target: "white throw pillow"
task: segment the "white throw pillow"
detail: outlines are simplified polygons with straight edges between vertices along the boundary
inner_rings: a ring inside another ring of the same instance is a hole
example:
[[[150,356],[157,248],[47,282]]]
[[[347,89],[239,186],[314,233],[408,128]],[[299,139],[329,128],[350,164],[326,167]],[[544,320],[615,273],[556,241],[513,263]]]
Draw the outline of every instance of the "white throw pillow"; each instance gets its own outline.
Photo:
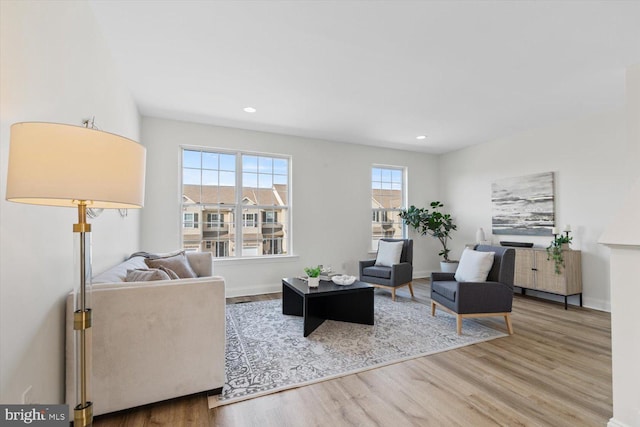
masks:
[[[484,252],[476,251],[465,247],[455,274],[455,280],[459,282],[482,282],[486,281],[488,275],[493,265],[493,263],[495,252]]]
[[[390,267],[394,264],[398,264],[400,261],[402,250],[404,244],[405,243],[401,241],[397,242],[389,242],[380,240],[379,243],[377,256],[375,264],[377,266],[385,266]]]

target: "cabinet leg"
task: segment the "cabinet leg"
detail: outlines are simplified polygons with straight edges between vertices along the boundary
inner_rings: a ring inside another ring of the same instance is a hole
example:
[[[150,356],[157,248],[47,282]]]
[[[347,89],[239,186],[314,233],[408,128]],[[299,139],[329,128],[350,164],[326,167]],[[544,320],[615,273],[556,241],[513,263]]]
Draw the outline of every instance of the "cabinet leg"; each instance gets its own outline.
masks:
[[[583,302],[582,293],[579,294],[579,299],[580,307],[584,306],[583,305]]]
[[[567,299],[569,298],[566,296],[564,296],[564,307],[566,311],[568,308]]]

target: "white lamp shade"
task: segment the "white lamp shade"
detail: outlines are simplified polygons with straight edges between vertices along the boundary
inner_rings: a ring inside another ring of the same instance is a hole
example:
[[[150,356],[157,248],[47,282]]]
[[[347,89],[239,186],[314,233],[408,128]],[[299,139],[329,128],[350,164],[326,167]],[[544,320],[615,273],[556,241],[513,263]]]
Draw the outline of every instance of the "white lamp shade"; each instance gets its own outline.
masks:
[[[10,201],[31,204],[76,207],[79,201],[86,201],[89,208],[138,208],[144,205],[144,192],[146,149],[135,141],[110,133],[78,126],[50,123],[26,122],[12,124],[9,157],[6,198]]]

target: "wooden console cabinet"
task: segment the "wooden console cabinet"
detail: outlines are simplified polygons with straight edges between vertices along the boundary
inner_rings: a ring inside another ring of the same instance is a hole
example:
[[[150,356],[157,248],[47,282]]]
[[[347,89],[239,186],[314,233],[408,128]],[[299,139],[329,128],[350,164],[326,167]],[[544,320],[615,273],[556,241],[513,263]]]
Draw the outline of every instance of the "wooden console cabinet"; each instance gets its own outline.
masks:
[[[525,295],[528,289],[564,296],[565,309],[567,309],[567,297],[573,295],[579,295],[580,301],[582,307],[582,284],[581,251],[575,250],[563,250],[563,254],[565,266],[561,270],[561,274],[556,274],[554,260],[547,260],[547,254],[545,249],[531,248],[516,248],[514,285],[521,288],[522,294]]]

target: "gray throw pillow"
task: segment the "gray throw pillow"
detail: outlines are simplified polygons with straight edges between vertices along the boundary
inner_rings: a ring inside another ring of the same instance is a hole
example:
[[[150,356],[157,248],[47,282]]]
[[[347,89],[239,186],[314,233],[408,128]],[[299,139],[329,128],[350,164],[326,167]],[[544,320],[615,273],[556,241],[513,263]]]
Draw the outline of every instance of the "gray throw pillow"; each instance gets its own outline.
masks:
[[[128,270],[124,282],[140,282],[145,281],[166,280],[170,279],[169,275],[165,272],[159,269],[136,269],[132,270]]]
[[[173,280],[181,278],[174,272],[174,271],[166,267],[162,266],[159,267],[160,270],[166,272],[169,277],[169,278]]]
[[[179,278],[194,278],[198,277],[191,267],[183,251],[180,253],[172,256],[154,259],[145,259],[146,265],[150,268],[157,268],[164,267],[171,270],[176,273]]]

